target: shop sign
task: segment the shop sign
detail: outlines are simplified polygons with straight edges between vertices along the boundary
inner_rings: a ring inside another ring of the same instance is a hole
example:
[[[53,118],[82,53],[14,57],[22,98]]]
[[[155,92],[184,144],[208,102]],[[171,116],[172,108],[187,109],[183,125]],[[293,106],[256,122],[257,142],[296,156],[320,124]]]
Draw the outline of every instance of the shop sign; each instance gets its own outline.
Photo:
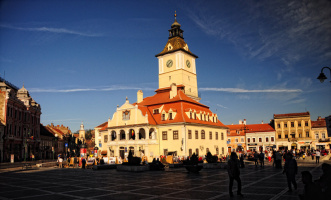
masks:
[[[249,146],[256,146],[258,144],[256,143],[248,143]]]

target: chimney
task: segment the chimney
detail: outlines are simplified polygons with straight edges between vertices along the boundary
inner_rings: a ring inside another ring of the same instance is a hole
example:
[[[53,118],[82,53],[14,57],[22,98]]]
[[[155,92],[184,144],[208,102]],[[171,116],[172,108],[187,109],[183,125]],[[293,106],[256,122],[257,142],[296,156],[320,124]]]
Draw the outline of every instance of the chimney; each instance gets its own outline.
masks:
[[[239,124],[242,124],[242,120],[239,120]]]
[[[244,119],[244,123],[246,126],[246,119]]]
[[[264,124],[263,119],[261,123],[262,124]]]
[[[318,116],[317,122],[318,121],[322,120],[321,119],[321,116]]]
[[[139,103],[143,101],[143,94],[142,90],[138,90],[137,95],[137,103]]]
[[[172,83],[170,86],[170,99],[175,98],[173,97],[177,96],[177,87],[175,83]]]

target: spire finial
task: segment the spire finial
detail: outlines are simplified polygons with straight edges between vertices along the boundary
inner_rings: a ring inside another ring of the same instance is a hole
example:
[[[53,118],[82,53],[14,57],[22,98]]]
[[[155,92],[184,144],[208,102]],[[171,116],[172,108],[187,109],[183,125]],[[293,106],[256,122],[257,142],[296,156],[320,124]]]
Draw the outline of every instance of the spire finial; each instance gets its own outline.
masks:
[[[177,14],[176,13],[176,9],[175,11],[175,14],[174,15],[176,21]]]

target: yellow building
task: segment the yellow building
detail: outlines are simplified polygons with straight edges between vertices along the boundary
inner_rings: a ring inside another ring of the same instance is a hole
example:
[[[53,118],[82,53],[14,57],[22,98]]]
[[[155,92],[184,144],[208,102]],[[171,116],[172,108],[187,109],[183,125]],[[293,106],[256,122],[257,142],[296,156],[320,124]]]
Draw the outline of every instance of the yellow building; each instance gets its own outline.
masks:
[[[312,127],[313,140],[311,145],[312,145],[313,148],[322,150],[327,149],[331,149],[330,147],[331,143],[330,137],[328,137],[327,128],[325,118],[318,117],[316,121],[311,121]]]
[[[175,17],[175,22],[170,26],[168,42],[162,52],[156,55],[158,59],[159,75],[159,88],[154,96],[143,98],[143,93],[140,89],[137,93],[137,102],[131,104],[127,98],[123,105],[117,108],[111,119],[95,128],[95,140],[101,152],[110,156],[120,156],[124,159],[128,154],[131,149],[137,157],[144,155],[148,157],[149,161],[153,158],[170,153],[180,156],[191,156],[194,152],[201,156],[204,155],[209,151],[213,154],[225,154],[227,146],[226,126],[219,121],[217,114],[210,112],[209,107],[198,102],[199,101],[195,59],[198,57],[190,51],[183,37],[183,31],[180,26]]]
[[[310,113],[308,112],[304,112],[302,113],[298,113],[278,114],[274,114],[274,123],[276,134],[276,141],[277,149],[310,149],[312,140],[311,126]]]

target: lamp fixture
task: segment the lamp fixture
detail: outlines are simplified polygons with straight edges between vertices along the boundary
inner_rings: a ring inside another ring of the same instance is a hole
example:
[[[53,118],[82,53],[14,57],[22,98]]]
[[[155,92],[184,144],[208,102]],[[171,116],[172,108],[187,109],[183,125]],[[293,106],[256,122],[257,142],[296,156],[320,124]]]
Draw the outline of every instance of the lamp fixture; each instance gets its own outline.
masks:
[[[318,79],[319,79],[321,83],[325,82],[323,81],[327,79],[326,75],[323,73],[323,70],[326,68],[330,70],[330,76],[331,74],[331,69],[328,67],[326,66],[322,68],[321,71],[321,72],[317,78]],[[331,84],[331,81],[330,82]]]

